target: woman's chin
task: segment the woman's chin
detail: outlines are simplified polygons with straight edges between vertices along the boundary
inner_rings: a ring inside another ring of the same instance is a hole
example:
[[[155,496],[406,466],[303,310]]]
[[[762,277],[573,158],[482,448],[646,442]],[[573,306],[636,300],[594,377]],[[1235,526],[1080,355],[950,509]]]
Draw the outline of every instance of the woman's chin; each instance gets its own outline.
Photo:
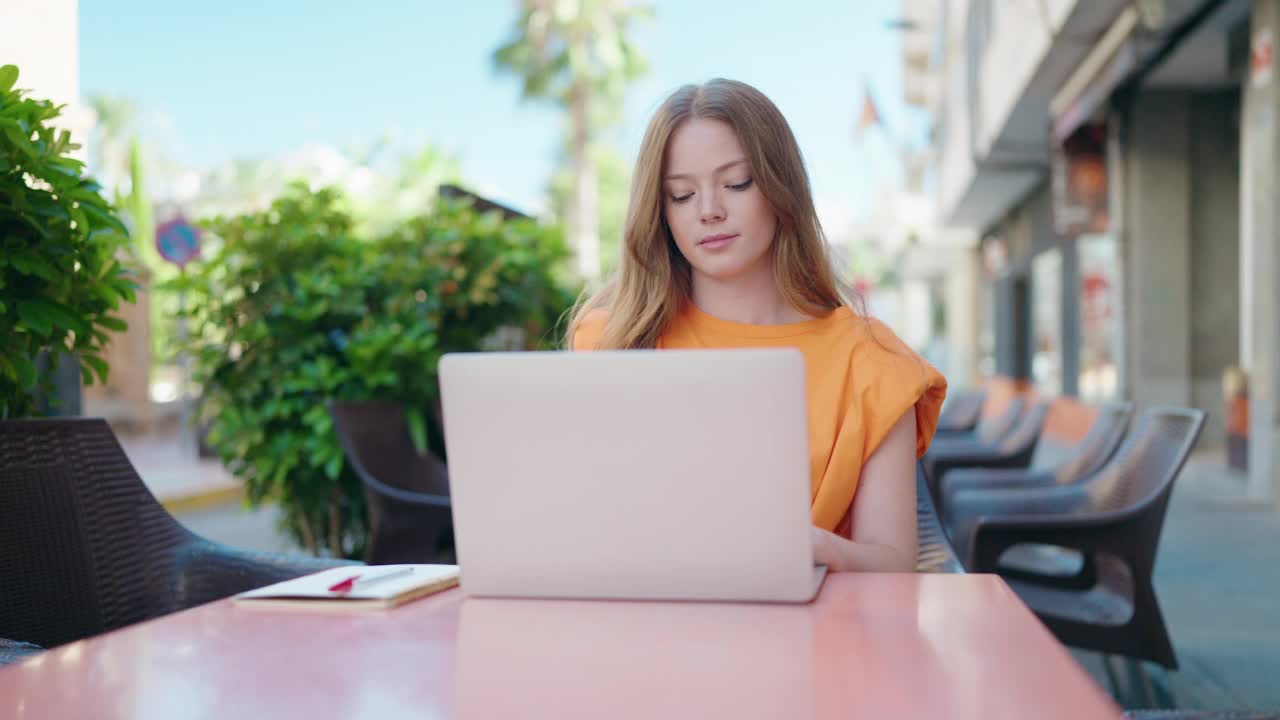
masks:
[[[699,258],[699,262],[693,264],[694,272],[711,280],[720,282],[736,280],[752,274],[760,263],[753,263],[750,259],[728,256],[720,256],[708,258]],[[768,267],[758,267],[762,271],[768,271]]]

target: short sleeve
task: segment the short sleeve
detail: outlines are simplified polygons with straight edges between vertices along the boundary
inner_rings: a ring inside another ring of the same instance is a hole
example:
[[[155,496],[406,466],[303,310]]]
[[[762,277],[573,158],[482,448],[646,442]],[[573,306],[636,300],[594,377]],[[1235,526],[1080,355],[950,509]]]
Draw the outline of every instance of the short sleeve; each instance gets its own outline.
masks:
[[[869,459],[901,417],[914,408],[916,423],[916,456],[921,458],[929,447],[937,428],[942,404],[946,396],[947,384],[943,375],[907,345],[883,323],[870,318],[870,333],[855,349],[854,367],[859,369],[860,381],[855,381],[866,436],[863,463]]]
[[[577,323],[572,332],[572,350],[577,351],[589,351],[598,349],[601,340],[603,336],[608,317],[607,311],[603,309],[595,309],[585,314]]]

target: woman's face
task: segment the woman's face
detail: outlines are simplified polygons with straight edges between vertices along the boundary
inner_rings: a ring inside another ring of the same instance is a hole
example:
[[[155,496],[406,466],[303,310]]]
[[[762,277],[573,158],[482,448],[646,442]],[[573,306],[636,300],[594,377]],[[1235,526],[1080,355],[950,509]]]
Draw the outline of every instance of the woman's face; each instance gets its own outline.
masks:
[[[718,120],[690,119],[675,129],[666,148],[663,177],[664,215],[680,251],[692,267],[695,277],[700,274],[718,280],[728,280],[758,272],[771,272],[771,250],[777,222],[774,212],[752,177],[750,164],[736,134],[730,126]]]

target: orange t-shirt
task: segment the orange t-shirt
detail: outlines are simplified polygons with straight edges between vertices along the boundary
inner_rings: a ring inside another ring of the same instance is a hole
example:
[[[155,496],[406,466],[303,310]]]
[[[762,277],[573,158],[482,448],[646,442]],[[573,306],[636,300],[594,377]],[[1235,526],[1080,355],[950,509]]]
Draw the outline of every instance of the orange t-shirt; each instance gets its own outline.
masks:
[[[848,535],[847,522],[862,468],[903,414],[914,407],[917,428],[916,453],[922,456],[933,437],[946,389],[945,378],[878,320],[860,317],[847,307],[837,308],[825,317],[781,325],[751,325],[719,319],[688,303],[659,339],[658,349],[705,349],[795,347],[805,358],[810,444],[812,522],[816,526]],[[603,333],[608,314],[602,309],[588,314],[573,333],[574,350],[594,350]]]

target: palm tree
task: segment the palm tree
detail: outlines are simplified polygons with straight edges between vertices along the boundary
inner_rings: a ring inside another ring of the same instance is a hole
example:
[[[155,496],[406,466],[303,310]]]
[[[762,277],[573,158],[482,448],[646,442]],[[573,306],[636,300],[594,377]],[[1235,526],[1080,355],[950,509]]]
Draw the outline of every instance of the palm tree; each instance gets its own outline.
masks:
[[[627,38],[627,31],[635,20],[651,15],[650,9],[621,0],[520,0],[521,14],[510,41],[494,51],[494,61],[500,70],[512,72],[523,80],[523,97],[549,99],[568,110],[570,163],[574,177],[572,197],[567,214],[570,245],[575,249],[578,270],[585,278],[595,279],[600,273],[596,172],[591,155],[592,142],[599,126],[617,117],[626,84],[645,71],[645,62]]]
[[[119,190],[123,180],[129,174],[130,154],[130,143],[135,135],[138,112],[134,104],[126,99],[106,96],[93,96],[88,103],[96,117],[94,137],[91,145],[93,152],[90,163],[96,179],[111,193]]]

